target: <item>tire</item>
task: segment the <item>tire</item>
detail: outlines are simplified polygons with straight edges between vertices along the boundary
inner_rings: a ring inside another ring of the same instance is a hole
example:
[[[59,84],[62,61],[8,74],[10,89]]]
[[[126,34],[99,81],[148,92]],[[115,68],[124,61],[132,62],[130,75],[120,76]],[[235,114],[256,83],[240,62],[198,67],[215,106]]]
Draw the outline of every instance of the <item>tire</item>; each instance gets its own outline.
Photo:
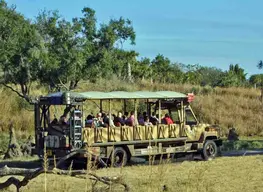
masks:
[[[128,156],[126,150],[121,147],[116,147],[113,151],[111,158],[112,162],[113,160],[112,165],[114,167],[122,167],[127,165],[128,160]]]
[[[213,140],[207,140],[204,145],[201,153],[202,158],[207,161],[210,160],[214,159],[218,154],[218,148],[216,144]]]

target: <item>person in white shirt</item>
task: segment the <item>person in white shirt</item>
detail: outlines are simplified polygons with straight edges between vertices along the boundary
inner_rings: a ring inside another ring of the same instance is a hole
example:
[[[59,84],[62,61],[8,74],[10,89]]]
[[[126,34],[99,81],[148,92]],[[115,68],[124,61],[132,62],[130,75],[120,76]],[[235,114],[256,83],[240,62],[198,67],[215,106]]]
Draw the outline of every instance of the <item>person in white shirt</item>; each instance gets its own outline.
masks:
[[[145,126],[151,126],[152,124],[150,121],[148,116],[145,116],[144,123]]]

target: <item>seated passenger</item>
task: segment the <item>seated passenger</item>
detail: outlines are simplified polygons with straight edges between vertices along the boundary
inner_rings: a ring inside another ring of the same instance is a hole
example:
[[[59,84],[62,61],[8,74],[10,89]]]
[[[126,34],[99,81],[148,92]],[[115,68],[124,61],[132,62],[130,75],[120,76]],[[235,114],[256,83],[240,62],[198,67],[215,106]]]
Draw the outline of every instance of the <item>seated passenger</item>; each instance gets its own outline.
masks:
[[[104,123],[108,123],[108,115],[105,115],[107,114],[103,112],[101,113],[102,115],[101,116],[102,120]]]
[[[173,124],[173,120],[170,118],[169,114],[165,114],[165,117],[161,120],[165,123],[164,124],[170,125],[168,124]]]
[[[95,127],[105,127],[105,125],[102,118],[102,114],[100,113],[98,113],[96,118],[93,119],[93,124],[94,122]]]
[[[92,127],[93,119],[92,115],[88,115],[85,121],[85,125],[88,127]]]
[[[138,113],[138,121],[139,125],[144,125],[144,116],[140,113]]]
[[[131,111],[130,116],[125,122],[126,125],[130,126],[134,126],[135,124],[135,122],[134,111]]]
[[[148,116],[146,116],[144,120],[144,124],[145,126],[149,126],[153,125],[150,121]]]
[[[105,123],[105,120],[106,122],[108,118],[107,117],[106,113],[104,112],[101,113],[101,118],[104,123]]]
[[[120,112],[118,112],[118,116],[115,116],[114,121],[115,126],[120,127],[124,125],[125,124],[123,118],[122,117],[122,113]]]
[[[124,115],[122,117],[125,123],[126,119],[127,121],[128,116],[128,112],[124,112]]]
[[[66,116],[63,115],[60,117],[59,124],[63,125],[67,125],[68,123],[67,124]]]
[[[158,119],[156,114],[154,113],[156,112],[152,112],[152,116],[150,117],[150,121],[153,125],[157,125],[159,121],[159,119]]]
[[[104,118],[103,119],[104,124],[106,125],[110,125],[111,127],[115,127],[114,122],[113,124],[113,120],[115,115],[112,115],[111,119],[110,121],[109,114],[105,114]]]

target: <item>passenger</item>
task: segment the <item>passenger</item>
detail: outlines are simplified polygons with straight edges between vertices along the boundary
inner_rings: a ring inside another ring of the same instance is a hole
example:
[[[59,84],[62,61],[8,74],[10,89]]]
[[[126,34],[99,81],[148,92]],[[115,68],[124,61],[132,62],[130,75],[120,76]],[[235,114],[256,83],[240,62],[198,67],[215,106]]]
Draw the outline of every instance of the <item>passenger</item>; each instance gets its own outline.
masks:
[[[152,112],[152,116],[150,117],[150,121],[153,125],[157,125],[159,121],[159,119],[158,119],[156,114],[154,113],[156,112]]]
[[[110,123],[111,128],[112,127],[116,127],[113,120],[115,119],[113,118],[117,116],[114,114],[111,116]]]
[[[107,117],[106,113],[102,112],[101,115],[102,113],[101,117],[103,121],[103,122],[107,121]]]
[[[118,117],[117,115],[114,119],[114,122],[115,126],[120,127],[124,125],[125,124],[123,118],[122,117],[122,113],[120,112],[118,112]]]
[[[63,125],[67,125],[68,123],[67,124],[66,116],[63,115],[60,117],[59,124]]]
[[[101,117],[103,122],[106,123],[110,122],[109,121],[109,119],[108,115],[105,114],[107,113],[101,113]]]
[[[139,125],[144,125],[144,116],[140,113],[138,113],[138,121]]]
[[[94,122],[95,127],[105,127],[105,125],[102,118],[102,113],[98,113],[96,118],[93,119],[93,124]]]
[[[127,113],[129,112],[124,112],[124,114],[122,118],[123,118],[124,122],[127,120],[129,114]]]
[[[111,127],[115,127],[114,123],[113,123],[113,118],[115,118],[112,115],[111,120],[110,120],[110,118],[109,118],[109,114],[105,114],[104,118],[103,118],[103,121],[105,125],[110,125]],[[109,122],[109,121],[111,121]],[[114,116],[115,116],[115,115]]]
[[[85,123],[87,127],[92,127],[93,119],[92,115],[91,114],[87,116]]]
[[[144,120],[144,124],[145,126],[149,126],[153,125],[150,121],[149,117],[147,115]]]
[[[126,125],[133,126],[135,125],[135,122],[134,111],[131,111],[130,116],[125,122]]]
[[[173,124],[173,120],[170,118],[169,114],[165,114],[165,117],[161,120],[165,123],[164,124],[170,125],[168,124]]]

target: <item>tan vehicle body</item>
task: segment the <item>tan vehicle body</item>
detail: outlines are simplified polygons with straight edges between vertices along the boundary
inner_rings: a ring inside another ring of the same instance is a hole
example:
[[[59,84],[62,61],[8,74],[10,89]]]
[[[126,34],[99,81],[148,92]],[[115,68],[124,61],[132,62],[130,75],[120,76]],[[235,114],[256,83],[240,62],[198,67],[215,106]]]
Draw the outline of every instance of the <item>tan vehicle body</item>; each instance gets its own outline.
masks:
[[[62,96],[52,95],[35,105],[36,144],[38,151],[43,151],[43,147],[47,147],[47,152],[49,156],[61,157],[77,150],[85,150],[92,154],[101,158],[111,159],[120,156],[116,159],[121,159],[121,163],[125,164],[129,161],[131,157],[136,157],[153,155],[188,154],[200,153],[204,159],[214,158],[217,154],[218,148],[222,143],[220,136],[220,129],[216,126],[199,123],[191,108],[190,104],[187,100],[187,96],[181,96],[172,101],[159,98],[152,101],[147,100],[147,110],[154,104],[159,113],[159,123],[156,125],[142,126],[137,123],[133,126],[122,126],[118,127],[114,126],[100,127],[87,127],[84,122],[83,117],[80,118],[83,109],[75,106],[81,106],[84,100],[72,102],[72,99],[68,97],[62,100]],[[66,105],[70,110],[70,124],[64,125],[55,125],[49,122],[49,108],[52,104],[57,105],[65,104],[64,100],[66,100]],[[164,109],[171,113],[176,112],[176,121],[172,124],[163,124],[160,117]],[[136,120],[137,118],[137,107],[135,98],[135,104],[134,108]],[[109,112],[111,115],[111,101],[109,98]],[[144,94],[153,97],[151,91]],[[175,92],[168,92],[170,94],[179,95]],[[74,117],[77,112],[80,117]],[[61,99],[57,103],[56,99]],[[42,115],[39,114],[42,109]],[[118,162],[116,165],[119,166]]]

